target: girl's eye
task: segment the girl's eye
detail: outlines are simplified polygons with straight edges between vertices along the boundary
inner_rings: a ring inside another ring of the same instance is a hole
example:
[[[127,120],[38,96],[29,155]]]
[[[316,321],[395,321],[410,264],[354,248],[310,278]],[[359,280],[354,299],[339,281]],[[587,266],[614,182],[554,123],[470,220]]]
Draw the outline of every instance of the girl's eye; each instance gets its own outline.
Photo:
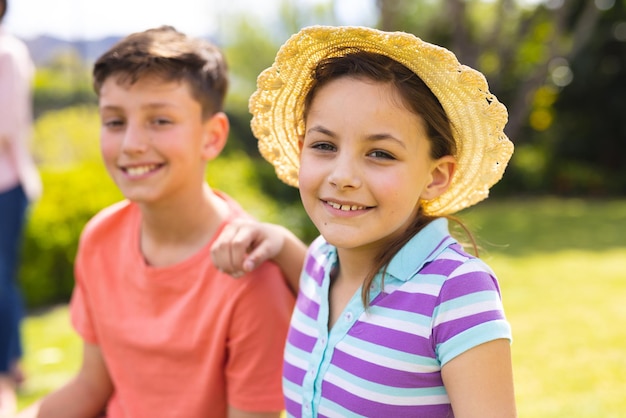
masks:
[[[380,150],[376,150],[369,153],[368,156],[375,158],[382,159],[396,160],[395,159],[395,157],[391,154],[385,151]]]
[[[329,143],[323,142],[319,142],[321,143],[315,143],[311,145],[311,148],[323,151],[333,151],[337,148],[335,146]]]

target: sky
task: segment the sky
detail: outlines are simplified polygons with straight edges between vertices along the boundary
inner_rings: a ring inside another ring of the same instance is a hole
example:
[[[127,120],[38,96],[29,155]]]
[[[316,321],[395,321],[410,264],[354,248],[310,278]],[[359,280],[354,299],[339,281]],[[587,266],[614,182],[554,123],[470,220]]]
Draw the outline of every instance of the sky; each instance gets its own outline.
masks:
[[[37,0],[9,0],[9,7],[4,23],[8,30],[24,39],[31,39],[41,35],[51,35],[69,40],[96,39],[111,35],[122,36],[164,24],[168,24],[193,36],[210,36],[218,32],[224,17],[238,13],[247,12],[264,21],[269,21],[277,16],[280,0]],[[374,24],[374,0],[335,0],[338,15],[342,24],[370,25]],[[289,0],[295,5],[312,5],[318,3],[328,3],[330,0]]]

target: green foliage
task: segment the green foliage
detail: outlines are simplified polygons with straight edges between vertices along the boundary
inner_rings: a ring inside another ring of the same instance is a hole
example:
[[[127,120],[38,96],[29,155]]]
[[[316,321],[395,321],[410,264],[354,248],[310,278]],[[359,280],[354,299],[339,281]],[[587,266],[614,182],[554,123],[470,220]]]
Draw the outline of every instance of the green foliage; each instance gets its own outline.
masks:
[[[27,305],[31,307],[46,305],[53,303],[67,301],[73,286],[73,263],[80,233],[87,220],[93,216],[97,211],[114,202],[121,199],[121,195],[110,180],[101,164],[84,162],[65,169],[42,169],[42,178],[44,185],[44,195],[36,204],[30,216],[25,236],[20,277]]]
[[[89,70],[75,52],[67,52],[58,55],[54,61],[37,69],[34,82],[34,113],[38,116],[52,109],[58,109],[79,104],[93,104],[97,100],[92,88]]]

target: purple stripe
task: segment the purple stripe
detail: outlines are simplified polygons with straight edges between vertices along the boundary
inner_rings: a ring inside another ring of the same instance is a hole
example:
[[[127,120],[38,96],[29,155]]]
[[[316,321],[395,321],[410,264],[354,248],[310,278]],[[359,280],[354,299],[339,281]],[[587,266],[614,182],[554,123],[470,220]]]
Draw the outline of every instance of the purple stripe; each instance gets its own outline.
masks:
[[[288,334],[287,342],[293,346],[308,353],[311,353],[316,342],[316,338],[303,333],[296,329],[291,327]]]
[[[305,376],[306,375],[306,371],[292,365],[285,361],[283,364],[283,378],[290,382],[291,382],[301,387]]]
[[[421,275],[435,275],[448,276],[463,263],[459,260],[445,259],[437,259],[427,264],[420,272]]]
[[[412,334],[358,321],[349,331],[348,335],[358,339],[378,345],[396,350],[426,357],[435,358],[430,342],[425,338]]]
[[[294,401],[289,399],[285,398],[285,408],[289,416],[299,417],[303,416],[302,415],[301,411],[302,409],[301,405]]]
[[[307,257],[304,269],[306,274],[311,278],[317,282],[318,286],[321,286],[324,276],[324,266],[318,263],[315,257]]]
[[[447,280],[442,290],[442,300],[446,301],[449,300],[466,295],[483,291],[493,291],[499,294],[498,288],[495,283],[495,279],[488,273],[480,271],[474,271],[451,278]]]
[[[336,349],[334,352],[332,362],[336,367],[340,368],[349,373],[368,381],[391,387],[406,388],[420,388],[443,387],[440,372],[422,373],[418,373],[388,368],[374,363],[364,361],[340,350]]]
[[[387,405],[379,403],[369,399],[365,399],[328,382],[324,381],[322,385],[322,396],[325,398],[338,404],[350,411],[368,417],[387,417],[392,418],[415,417],[444,418],[453,417],[451,406],[448,404],[417,406],[407,406]]]
[[[491,321],[502,320],[504,319],[502,312],[497,310],[492,310],[460,318],[437,325],[433,330],[433,335],[438,344],[446,342],[451,338],[475,326],[481,325]]]
[[[301,292],[299,292],[298,297],[296,301],[296,305],[297,309],[310,318],[317,320],[318,314],[319,316],[319,311],[320,307],[318,303],[312,300],[305,295]]]
[[[373,305],[394,310],[409,312],[431,317],[438,299],[437,301],[437,296],[433,296],[425,294],[408,293],[401,290],[401,288],[392,293],[383,295],[382,293],[371,303]]]

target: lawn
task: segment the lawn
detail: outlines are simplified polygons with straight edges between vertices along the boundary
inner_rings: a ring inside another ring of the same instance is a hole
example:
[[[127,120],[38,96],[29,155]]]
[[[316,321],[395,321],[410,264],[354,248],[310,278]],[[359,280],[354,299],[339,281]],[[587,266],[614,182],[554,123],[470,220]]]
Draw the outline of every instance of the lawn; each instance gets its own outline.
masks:
[[[482,257],[493,267],[500,279],[506,312],[513,329],[514,341],[512,347],[519,417],[527,418],[601,418],[623,417],[626,412],[626,398],[623,393],[626,374],[626,334],[623,330],[626,319],[626,201],[542,200],[488,201],[461,214],[464,221],[479,239]],[[80,363],[80,343],[69,327],[66,305],[28,316],[24,327],[26,348],[25,367],[29,377],[20,395],[20,406],[25,405],[68,379]]]

